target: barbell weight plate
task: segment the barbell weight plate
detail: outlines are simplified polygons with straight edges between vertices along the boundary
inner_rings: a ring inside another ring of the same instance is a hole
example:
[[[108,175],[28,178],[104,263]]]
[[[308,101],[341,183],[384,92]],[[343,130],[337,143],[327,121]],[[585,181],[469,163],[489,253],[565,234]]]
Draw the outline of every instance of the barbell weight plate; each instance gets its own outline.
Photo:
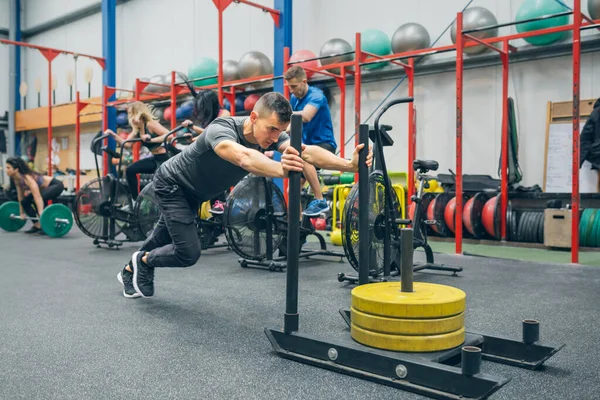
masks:
[[[44,209],[40,218],[40,224],[44,232],[51,237],[61,237],[68,233],[71,229],[73,224],[73,217],[69,208],[62,204],[57,203],[49,206]],[[56,219],[67,220],[69,223],[57,223]]]
[[[444,318],[422,319],[410,318],[412,319],[386,317],[370,314],[351,308],[351,320],[356,326],[369,331],[387,334],[400,335],[434,335],[452,332],[464,327],[464,312],[453,316]]]
[[[11,219],[11,215],[20,216],[20,207],[18,202],[10,201],[6,202],[0,206],[0,228],[6,231],[11,232],[17,231],[23,227],[26,224],[27,220],[15,219]]]
[[[430,352],[450,349],[458,346],[465,342],[465,329],[463,327],[456,331],[438,335],[413,336],[407,335],[396,335],[373,332],[359,327],[351,322],[351,337],[356,341],[360,343],[371,347],[394,351],[415,352]]]
[[[591,209],[586,209],[580,214],[579,235],[579,245],[584,248],[585,237],[587,224],[589,220],[588,216],[590,215]]]
[[[597,218],[598,212],[600,210],[594,209],[592,209],[588,215],[585,232],[583,244],[584,247],[589,247],[590,245],[591,240],[592,236],[592,229]]]
[[[516,239],[520,242],[525,242],[525,234],[526,220],[528,219],[529,213],[527,212],[522,212],[519,219],[518,235],[518,239]]]
[[[355,309],[369,314],[387,317],[404,318],[442,318],[457,315],[465,311],[466,295],[464,291],[450,286],[420,282],[413,282],[413,292],[401,292],[401,282],[381,282],[380,283],[366,284],[354,288],[351,293],[351,306]]]
[[[539,213],[538,214],[539,223],[538,230],[538,243],[543,244],[544,242],[544,227],[545,221],[544,214],[545,213],[541,212]]]
[[[600,245],[600,218],[597,214],[597,216],[595,220],[594,226],[592,230],[592,238],[591,238],[589,246],[592,247],[599,247]]]

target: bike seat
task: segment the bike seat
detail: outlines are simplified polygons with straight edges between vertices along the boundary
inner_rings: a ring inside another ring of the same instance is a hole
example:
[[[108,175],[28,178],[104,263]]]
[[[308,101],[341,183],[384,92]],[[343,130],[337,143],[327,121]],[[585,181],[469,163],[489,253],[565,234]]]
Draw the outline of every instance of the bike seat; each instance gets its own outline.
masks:
[[[414,160],[413,163],[413,168],[416,172],[418,170],[422,173],[426,173],[429,171],[436,171],[439,167],[439,165],[437,161],[431,160]]]

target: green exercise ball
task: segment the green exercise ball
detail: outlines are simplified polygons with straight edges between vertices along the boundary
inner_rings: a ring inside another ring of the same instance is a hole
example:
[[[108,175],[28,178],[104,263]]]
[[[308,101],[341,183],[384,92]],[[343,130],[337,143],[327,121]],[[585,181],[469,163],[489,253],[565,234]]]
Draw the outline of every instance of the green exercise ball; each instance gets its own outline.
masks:
[[[525,0],[518,9],[516,16],[516,22],[520,21],[558,13],[564,12],[569,10],[554,0]],[[523,33],[543,29],[567,25],[569,22],[569,15],[537,21],[524,23],[516,25],[518,33]],[[562,39],[566,36],[566,32],[557,32],[538,36],[525,38],[524,40],[533,45],[547,45]]]
[[[391,54],[391,41],[387,34],[382,31],[375,29],[369,29],[361,33],[361,49],[366,52],[375,54],[381,56],[383,56]],[[379,63],[375,63],[367,65],[363,68],[368,69],[376,69],[385,67],[388,62],[383,62]]]
[[[200,57],[195,63],[188,68],[188,78],[191,80],[213,76],[216,76],[218,72],[218,65],[217,61],[211,58],[207,57]],[[218,79],[216,78],[205,79],[194,82],[194,86],[201,87],[216,84]]]

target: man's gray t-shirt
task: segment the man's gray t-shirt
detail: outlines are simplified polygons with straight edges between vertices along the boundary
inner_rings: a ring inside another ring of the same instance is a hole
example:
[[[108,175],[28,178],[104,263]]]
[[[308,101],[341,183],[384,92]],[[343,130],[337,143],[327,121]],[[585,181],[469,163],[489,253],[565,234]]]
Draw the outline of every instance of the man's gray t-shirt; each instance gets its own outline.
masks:
[[[171,182],[181,187],[185,193],[191,196],[200,203],[211,199],[235,185],[250,172],[220,157],[215,153],[214,148],[224,140],[232,140],[245,147],[261,151],[278,151],[281,144],[289,140],[289,136],[285,131],[280,134],[278,141],[265,150],[261,149],[259,145],[248,142],[243,135],[243,125],[248,117],[222,117],[214,120],[198,138],[195,142],[186,148],[182,152],[163,163],[157,172],[168,182]]]

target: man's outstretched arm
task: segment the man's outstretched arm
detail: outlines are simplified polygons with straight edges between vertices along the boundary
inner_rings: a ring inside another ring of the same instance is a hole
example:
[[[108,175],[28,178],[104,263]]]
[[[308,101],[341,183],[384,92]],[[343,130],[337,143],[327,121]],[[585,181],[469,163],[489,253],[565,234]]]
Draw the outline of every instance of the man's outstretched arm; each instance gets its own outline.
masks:
[[[292,148],[287,149],[283,154],[280,162],[274,161],[263,154],[255,150],[247,148],[232,140],[223,140],[214,147],[214,151],[222,158],[256,175],[277,178],[286,178],[289,171],[302,171],[304,164],[303,160],[297,155],[297,151]]]
[[[351,160],[344,159],[318,146],[308,145],[303,145],[302,158],[306,162],[323,169],[346,172],[358,172],[358,152],[365,146],[362,144],[356,147]],[[370,167],[372,164],[372,152],[370,148],[366,163]],[[289,142],[281,144],[279,151],[284,151],[289,146]]]

